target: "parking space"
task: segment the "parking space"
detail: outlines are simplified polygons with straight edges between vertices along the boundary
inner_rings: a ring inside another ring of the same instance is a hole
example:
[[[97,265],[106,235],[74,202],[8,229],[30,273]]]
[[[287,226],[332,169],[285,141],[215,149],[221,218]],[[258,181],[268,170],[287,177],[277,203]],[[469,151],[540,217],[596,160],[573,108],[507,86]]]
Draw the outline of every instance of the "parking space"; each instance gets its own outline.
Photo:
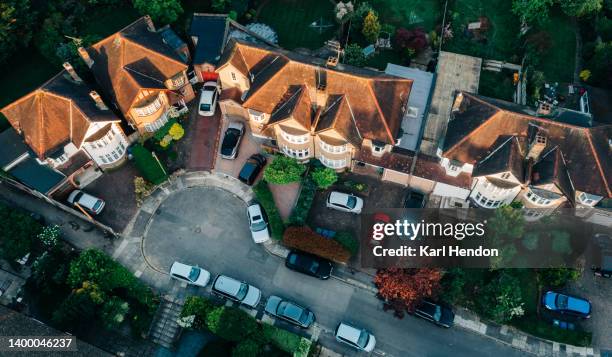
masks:
[[[253,137],[248,123],[244,122],[245,126],[245,132],[240,144],[237,157],[232,160],[223,159],[220,154],[220,148],[224,134],[229,124],[230,120],[224,119],[221,122],[221,128],[219,136],[219,143],[215,153],[216,157],[215,170],[222,173],[235,177],[237,177],[242,167],[248,158],[252,155],[261,152],[261,146],[257,138]],[[239,119],[230,119],[234,121]]]
[[[214,167],[219,137],[219,131],[221,124],[221,117],[220,110],[217,110],[214,116],[208,117],[199,116],[196,105],[191,105],[189,122],[187,125],[185,138],[179,142],[180,148],[185,154],[185,165],[187,170],[210,170]]]

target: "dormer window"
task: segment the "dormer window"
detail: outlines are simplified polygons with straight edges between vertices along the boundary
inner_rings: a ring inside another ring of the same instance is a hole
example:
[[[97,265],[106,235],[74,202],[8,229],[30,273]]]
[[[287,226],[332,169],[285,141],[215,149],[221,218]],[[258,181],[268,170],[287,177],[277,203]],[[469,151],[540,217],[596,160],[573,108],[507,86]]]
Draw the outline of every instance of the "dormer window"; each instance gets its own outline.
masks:
[[[579,197],[580,202],[586,205],[594,205],[592,204],[596,201],[592,199],[584,192],[580,194]]]
[[[417,118],[418,116],[418,108],[414,107],[409,107],[408,110],[408,116],[413,118]]]
[[[384,152],[385,148],[384,144],[380,144],[374,143],[373,142],[372,147],[373,152],[379,154]]]
[[[181,75],[174,79],[173,80],[172,82],[174,87],[177,88],[179,88],[185,85],[185,78],[181,73]]]
[[[529,201],[537,205],[540,205],[545,206],[550,204],[552,200],[544,198],[536,194],[532,191],[531,190],[527,192],[526,197]]]

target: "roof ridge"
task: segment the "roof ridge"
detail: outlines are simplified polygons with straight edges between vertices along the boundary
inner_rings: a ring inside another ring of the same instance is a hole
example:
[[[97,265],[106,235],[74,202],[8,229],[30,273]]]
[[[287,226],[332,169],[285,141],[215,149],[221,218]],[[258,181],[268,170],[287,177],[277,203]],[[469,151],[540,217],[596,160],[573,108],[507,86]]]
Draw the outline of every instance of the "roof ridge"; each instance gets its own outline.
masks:
[[[118,35],[126,41],[136,46],[137,46],[157,55],[159,55],[178,64],[182,66],[189,67],[184,62],[180,61],[169,56],[163,53],[162,53],[136,42],[128,37],[124,36],[121,34]]]
[[[346,99],[346,101],[350,112],[352,121],[357,131],[357,133],[361,139],[362,140],[363,140],[363,136],[362,136],[358,126],[357,125],[354,114],[352,110],[348,96],[347,94]]]
[[[515,138],[515,136],[511,136],[499,145],[483,159],[479,162],[477,163],[480,164],[487,160],[491,157],[505,145],[514,138]]]
[[[612,193],[609,186],[606,176],[600,161],[597,153],[593,144],[590,131],[587,131],[587,139],[592,152],[594,157],[601,177],[604,183],[605,189],[608,194],[608,197],[612,197]]]
[[[301,98],[301,95],[303,91],[303,87],[304,86],[300,85],[300,88],[285,101],[280,107],[270,114],[270,116],[272,116],[283,108],[297,95],[299,95]],[[298,99],[299,101],[299,98]]]

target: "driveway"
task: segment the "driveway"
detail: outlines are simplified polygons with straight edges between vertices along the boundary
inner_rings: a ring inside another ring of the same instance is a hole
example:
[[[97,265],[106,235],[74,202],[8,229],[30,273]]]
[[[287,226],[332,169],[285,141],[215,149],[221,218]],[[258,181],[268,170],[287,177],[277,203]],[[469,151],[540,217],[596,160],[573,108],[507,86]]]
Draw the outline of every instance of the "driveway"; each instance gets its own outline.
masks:
[[[226,119],[223,119],[219,136],[219,145],[216,151],[216,157],[215,170],[233,177],[237,177],[239,174],[242,167],[246,161],[251,155],[262,152],[260,143],[251,135],[251,131],[248,123],[244,122],[245,126],[245,132],[240,144],[237,157],[233,160],[229,160],[221,158],[220,151],[220,146],[226,129],[230,121]]]
[[[186,126],[186,134],[184,139],[178,142],[180,146],[177,151],[185,153],[185,165],[187,170],[210,170],[214,167],[219,136],[219,131],[221,123],[221,115],[218,107],[214,116],[210,117],[203,117],[198,115],[197,106],[197,101],[194,101],[195,104],[191,106],[189,121]]]
[[[376,335],[378,342],[375,355],[400,356],[441,356],[454,355],[487,356],[493,355],[520,356],[520,351],[461,329],[440,329],[424,321],[409,317],[402,320],[395,319],[392,314],[383,312],[381,303],[371,292],[357,288],[335,279],[322,281],[285,269],[282,259],[268,253],[263,247],[252,242],[245,218],[245,204],[240,198],[219,188],[201,186],[182,189],[170,194],[162,203],[153,215],[145,234],[143,246],[148,261],[161,271],[166,271],[175,260],[200,265],[215,275],[222,273],[248,282],[260,288],[265,298],[258,308],[260,315],[267,296],[278,295],[291,299],[310,308],[316,314],[317,322],[307,333],[317,335],[326,346],[347,355],[357,355],[354,351],[333,341],[333,330],[340,321],[348,321],[371,330]],[[166,287],[177,293],[205,294],[210,288],[182,288],[168,277]]]

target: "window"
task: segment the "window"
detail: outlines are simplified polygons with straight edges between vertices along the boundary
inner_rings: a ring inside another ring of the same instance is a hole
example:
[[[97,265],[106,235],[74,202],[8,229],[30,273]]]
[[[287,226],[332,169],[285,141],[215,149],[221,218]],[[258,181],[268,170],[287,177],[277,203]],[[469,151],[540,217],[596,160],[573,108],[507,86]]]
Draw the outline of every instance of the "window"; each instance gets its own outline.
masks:
[[[309,156],[309,148],[298,150],[284,146],[282,148],[283,153],[284,153],[288,156],[298,159],[302,159],[310,157]]]
[[[163,104],[162,96],[161,94],[157,96],[154,101],[147,105],[147,106],[139,108],[135,108],[135,111],[137,115],[142,117],[150,115],[156,112],[161,108]]]
[[[231,74],[231,77],[234,82],[238,81],[237,80],[236,74],[233,72],[229,73]]]
[[[414,107],[409,107],[408,110],[408,116],[415,118],[419,117],[418,116],[418,108]]]
[[[550,199],[546,199],[537,195],[530,190],[530,191],[527,192],[526,197],[529,201],[535,204],[540,205],[547,205],[551,203],[551,201]]]
[[[587,194],[583,192],[579,196],[580,201],[584,204],[587,205],[591,205],[595,202],[593,201],[595,200],[588,198]]]
[[[335,160],[329,159],[324,156],[321,156],[320,159],[321,163],[328,167],[336,169],[342,168],[346,166],[346,159],[339,159]]]
[[[160,118],[155,121],[151,123],[145,124],[145,130],[148,132],[154,132],[162,127],[163,127],[163,125],[167,123],[168,119],[166,115],[162,115]]]
[[[508,179],[510,177],[510,173],[505,173],[503,174],[502,174],[501,178],[504,179]]]
[[[343,153],[347,151],[347,145],[340,145],[338,146],[330,145],[321,140],[320,143],[321,148],[325,151],[331,153]]]
[[[172,82],[174,87],[176,88],[181,87],[185,84],[185,77],[182,75],[180,75],[180,76],[174,79],[173,80]]]
[[[376,153],[382,153],[384,150],[384,146],[380,146],[375,144],[373,144],[373,151]]]
[[[100,160],[104,163],[107,163],[107,160],[102,156],[98,156]]]
[[[294,144],[300,144],[307,143],[309,140],[309,134],[307,134],[296,136],[288,134],[281,129],[280,132],[281,132],[281,136],[287,141]]]
[[[250,112],[251,117],[254,121],[259,122],[263,122],[265,119],[265,114],[263,113],[256,113]]]
[[[495,200],[489,199],[484,196],[479,192],[477,192],[474,198],[474,199],[479,206],[487,208],[496,208],[500,206],[502,202],[501,200]]]

